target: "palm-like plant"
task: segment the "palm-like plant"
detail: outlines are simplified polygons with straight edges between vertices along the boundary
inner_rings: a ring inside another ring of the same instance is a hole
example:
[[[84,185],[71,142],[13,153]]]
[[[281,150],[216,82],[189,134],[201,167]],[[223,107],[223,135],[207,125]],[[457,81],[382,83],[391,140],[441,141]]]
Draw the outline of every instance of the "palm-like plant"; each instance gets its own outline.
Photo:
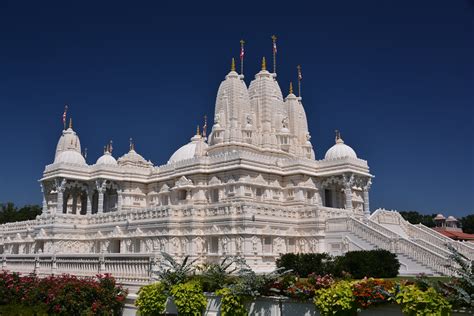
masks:
[[[454,264],[450,266],[456,277],[449,283],[444,283],[442,287],[447,290],[445,294],[449,297],[451,302],[455,306],[467,308],[474,308],[474,266],[473,262],[463,255],[450,245],[447,246],[451,252],[450,258],[454,261]]]
[[[168,291],[173,285],[182,283],[186,282],[191,275],[194,274],[195,269],[193,265],[198,260],[196,259],[190,261],[188,256],[185,257],[181,263],[175,260],[172,256],[165,252],[161,253],[163,259],[160,263],[160,267],[157,273],[159,279],[165,286]]]

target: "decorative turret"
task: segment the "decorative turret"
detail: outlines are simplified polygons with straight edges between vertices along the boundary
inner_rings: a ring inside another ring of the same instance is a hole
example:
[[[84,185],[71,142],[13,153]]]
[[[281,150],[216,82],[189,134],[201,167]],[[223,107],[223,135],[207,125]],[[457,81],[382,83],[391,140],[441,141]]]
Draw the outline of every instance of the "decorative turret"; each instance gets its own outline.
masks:
[[[65,163],[82,165],[86,165],[86,162],[84,158],[81,153],[81,146],[79,138],[75,131],[73,129],[72,122],[72,118],[70,118],[69,124],[68,128],[62,131],[62,134],[57,144],[55,156],[54,163]]]
[[[291,82],[290,83],[289,93],[285,100],[285,104],[288,114],[289,128],[293,136],[292,146],[293,152],[297,155],[306,158],[310,159],[314,159],[315,157],[312,145],[310,141],[310,133],[309,135],[307,120],[304,108],[300,99],[294,95],[293,90],[293,86]]]
[[[256,141],[258,145],[268,149],[279,149],[277,140],[275,134],[281,127],[281,121],[287,116],[283,106],[283,99],[280,87],[275,79],[275,75],[266,70],[266,62],[265,58],[262,58],[262,68],[260,72],[255,75],[255,79],[250,83],[249,90],[249,94],[252,111],[256,114],[255,126],[260,137],[256,137]]]
[[[210,137],[210,144],[214,145],[222,143],[235,142],[243,142],[242,131],[246,124],[247,118],[251,114],[249,98],[247,88],[244,82],[235,70],[235,62],[232,58],[231,70],[220,85],[217,95],[215,110],[215,114],[214,125]]]
[[[146,161],[142,156],[135,151],[135,145],[132,138],[130,138],[130,144],[129,148],[130,148],[128,153],[119,158],[117,162],[119,166],[129,166],[134,167],[149,168],[153,166],[153,165],[150,161]]]

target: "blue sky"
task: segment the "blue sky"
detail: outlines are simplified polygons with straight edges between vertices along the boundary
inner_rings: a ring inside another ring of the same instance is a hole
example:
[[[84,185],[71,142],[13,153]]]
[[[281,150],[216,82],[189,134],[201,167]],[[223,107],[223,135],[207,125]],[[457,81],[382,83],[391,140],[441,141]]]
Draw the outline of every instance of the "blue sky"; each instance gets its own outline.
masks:
[[[208,6],[204,3],[171,5],[156,2],[75,2],[1,1],[0,6],[0,105],[1,113],[0,202],[12,201],[19,205],[42,202],[38,182],[45,165],[52,162],[56,144],[62,129],[61,119],[64,103],[68,105],[83,146],[88,148],[88,162],[93,164],[100,155],[104,144],[113,139],[116,158],[127,151],[129,137],[135,138],[137,151],[157,165],[164,164],[175,150],[188,141],[205,114],[212,118],[218,85],[228,71],[231,58],[239,56],[239,39],[246,39],[245,77],[248,84],[259,69],[262,56],[271,57],[271,34],[278,35],[278,79],[283,92],[287,94],[289,81],[296,81],[296,64],[303,66],[303,103],[307,112],[312,141],[319,160],[334,142],[334,130],[339,128],[346,143],[354,148],[359,157],[367,160],[375,177],[371,193],[371,208],[382,207],[431,213],[441,212],[458,216],[474,213],[474,6],[473,1],[399,1],[316,1],[310,6],[288,3],[284,6],[240,3]]]

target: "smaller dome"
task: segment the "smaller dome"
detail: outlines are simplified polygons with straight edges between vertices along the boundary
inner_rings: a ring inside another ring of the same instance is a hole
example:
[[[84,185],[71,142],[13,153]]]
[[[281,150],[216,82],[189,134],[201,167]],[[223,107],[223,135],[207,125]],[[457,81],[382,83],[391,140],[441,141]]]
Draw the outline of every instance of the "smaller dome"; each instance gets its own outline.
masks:
[[[437,214],[435,218],[433,219],[436,220],[445,220],[446,218],[441,214]]]
[[[345,158],[353,158],[357,159],[357,156],[354,150],[349,146],[344,144],[344,142],[340,136],[336,137],[336,144],[329,149],[326,153],[324,159],[327,160],[331,160]]]
[[[135,151],[133,147],[132,147],[129,152],[118,159],[118,164],[121,165],[131,165],[143,167],[148,167],[153,166],[151,162],[147,161],[139,154]]]
[[[179,148],[169,159],[168,164],[173,163],[184,160],[191,159],[197,156],[203,156],[205,152],[209,145],[205,142],[203,137],[199,135],[195,135],[191,140],[191,142]]]
[[[457,219],[456,218],[452,216],[448,216],[448,219],[447,217],[446,222],[457,222]]]
[[[54,163],[64,163],[80,165],[87,165],[87,164],[84,158],[81,154],[76,151],[72,150],[67,150],[62,152],[55,158]]]
[[[112,165],[116,166],[117,164],[117,160],[112,156],[110,152],[106,151],[105,152],[101,157],[99,157],[96,163],[96,165]]]

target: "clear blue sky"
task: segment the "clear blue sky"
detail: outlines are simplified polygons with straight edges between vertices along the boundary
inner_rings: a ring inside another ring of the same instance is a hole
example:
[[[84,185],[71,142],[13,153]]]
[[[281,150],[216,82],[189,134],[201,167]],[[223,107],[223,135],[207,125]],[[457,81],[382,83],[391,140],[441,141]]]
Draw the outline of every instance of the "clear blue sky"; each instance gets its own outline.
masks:
[[[312,7],[288,1],[284,6],[221,2],[220,6],[208,6],[200,0],[191,6],[136,1],[74,1],[47,2],[43,1],[0,1],[0,107],[1,111],[0,202],[12,201],[19,205],[42,202],[38,182],[45,165],[52,162],[56,144],[62,129],[61,119],[64,103],[68,104],[83,146],[89,149],[88,163],[94,163],[108,140],[113,139],[116,157],[127,151],[129,137],[134,137],[138,152],[157,165],[164,164],[177,148],[188,141],[204,114],[212,117],[218,85],[228,71],[231,57],[238,57],[240,38],[247,40],[245,73],[247,84],[259,69],[261,56],[271,57],[271,34],[278,35],[278,80],[286,95],[289,80],[296,81],[296,64],[303,66],[303,99],[317,156],[321,158],[334,141],[334,130],[339,128],[346,143],[353,147],[360,157],[367,160],[375,177],[371,193],[371,206],[430,213],[439,212],[460,216],[474,212],[474,110],[474,1],[433,0],[349,1],[313,1]]]

